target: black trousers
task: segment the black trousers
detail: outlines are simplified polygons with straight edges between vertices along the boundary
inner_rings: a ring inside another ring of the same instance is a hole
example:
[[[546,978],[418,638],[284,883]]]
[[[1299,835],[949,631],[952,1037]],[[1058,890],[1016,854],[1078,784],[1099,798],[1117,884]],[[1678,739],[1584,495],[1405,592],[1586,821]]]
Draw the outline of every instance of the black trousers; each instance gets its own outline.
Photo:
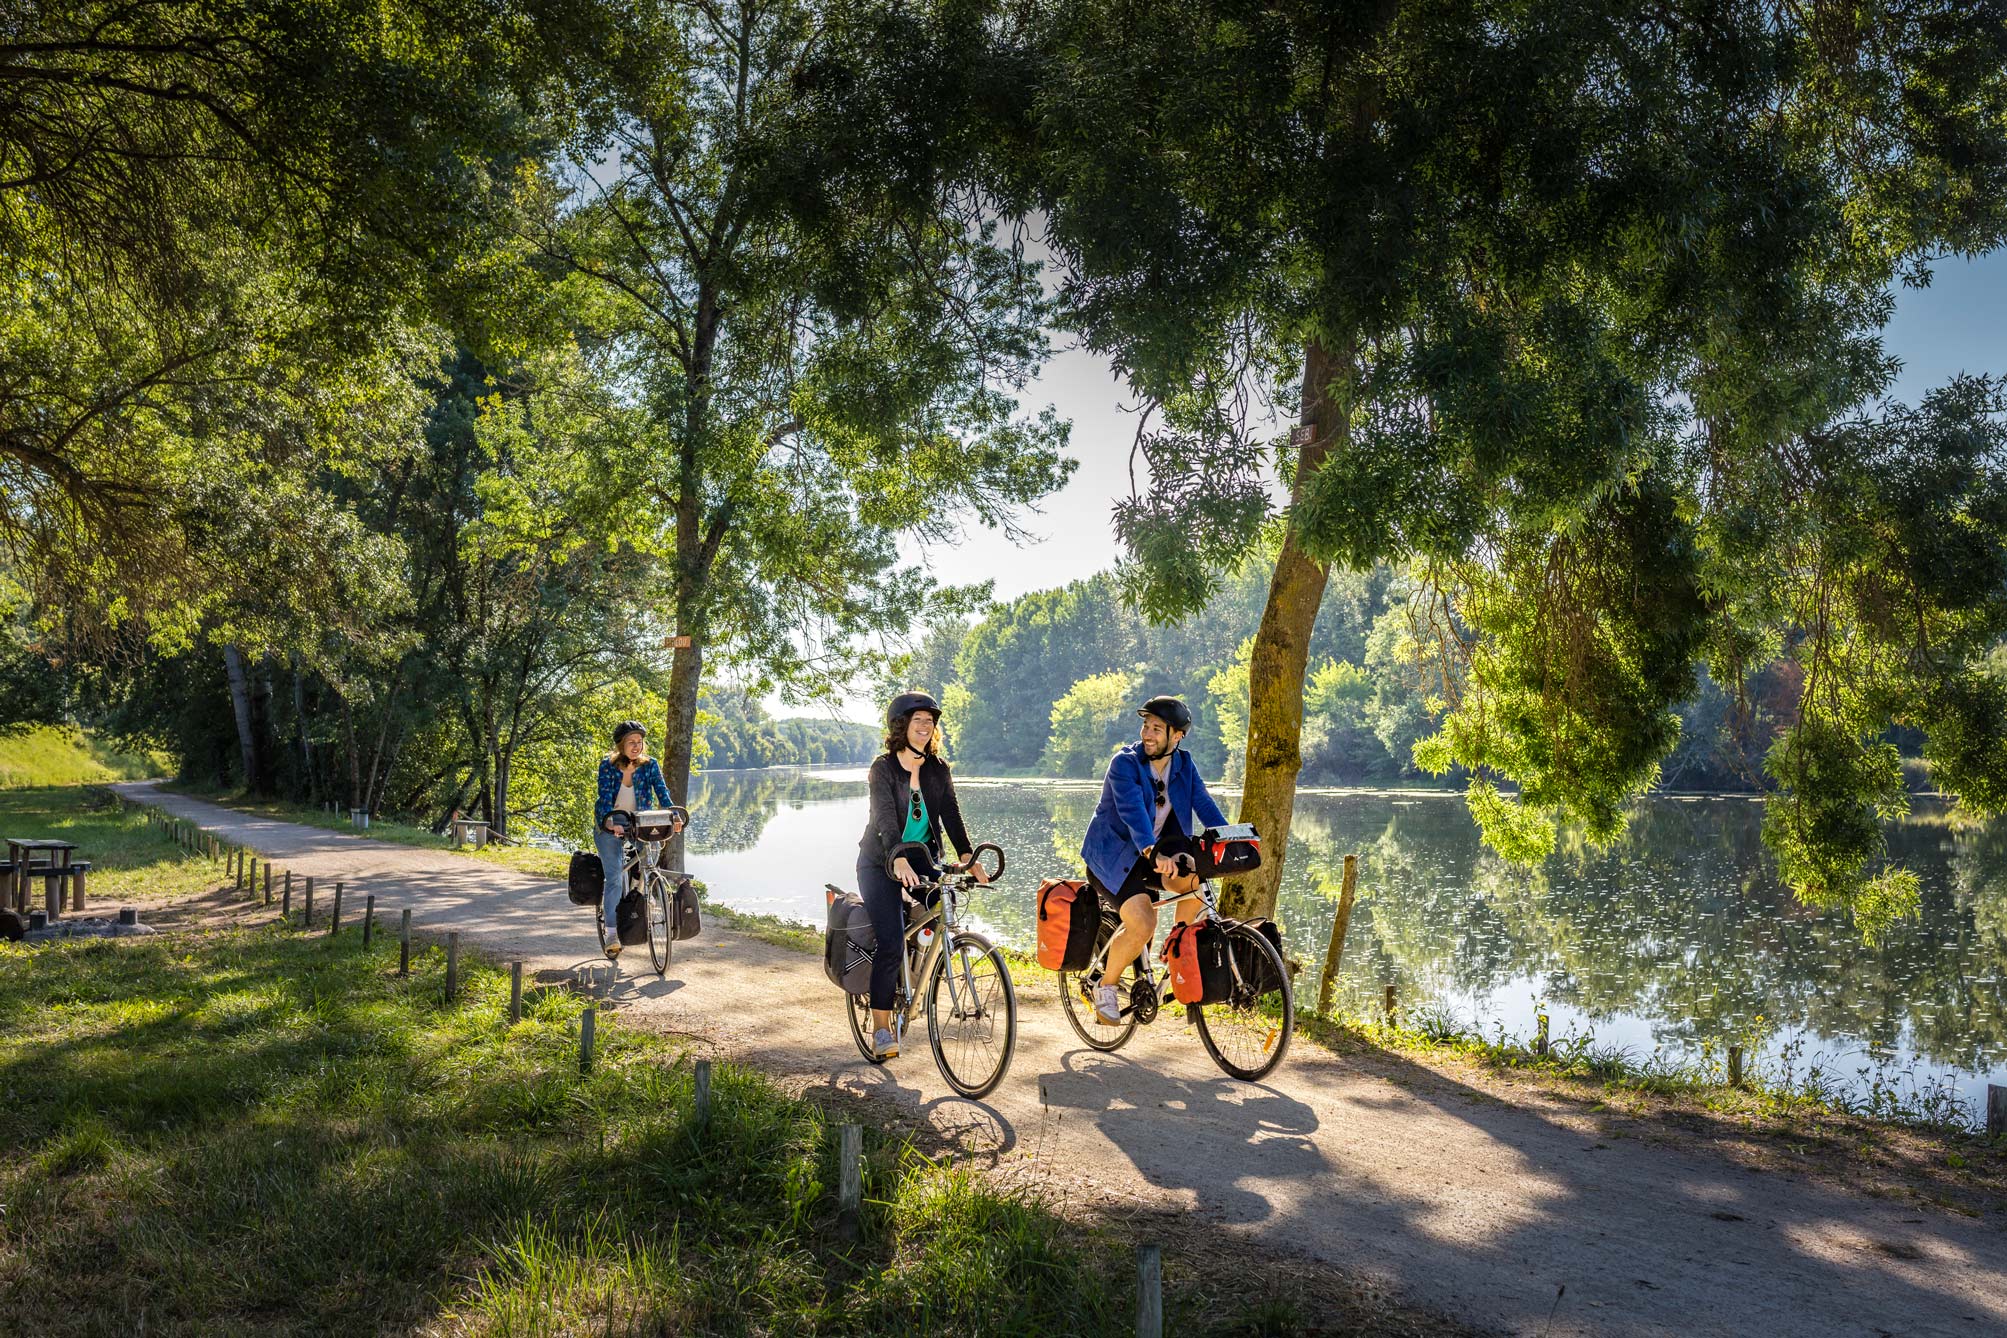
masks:
[[[859,893],[871,918],[877,944],[874,956],[870,987],[870,1006],[875,1010],[892,1009],[898,983],[900,959],[904,944],[906,893],[897,880],[886,873],[882,865],[868,856],[861,856],[856,867]],[[934,871],[931,862],[916,854],[908,857],[916,872],[930,878]]]

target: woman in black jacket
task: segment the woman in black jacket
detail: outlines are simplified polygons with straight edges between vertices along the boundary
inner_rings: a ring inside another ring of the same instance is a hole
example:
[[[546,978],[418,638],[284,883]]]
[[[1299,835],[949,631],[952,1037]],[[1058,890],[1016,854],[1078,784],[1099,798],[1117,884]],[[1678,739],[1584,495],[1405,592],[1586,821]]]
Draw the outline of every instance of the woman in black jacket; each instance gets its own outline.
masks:
[[[889,706],[885,753],[873,761],[867,776],[871,818],[861,840],[857,871],[860,895],[870,914],[877,940],[870,987],[875,1053],[881,1059],[897,1056],[899,1038],[890,1019],[904,939],[903,891],[923,881],[911,858],[896,859],[888,875],[885,858],[903,842],[922,842],[927,848],[927,874],[940,859],[944,829],[965,864],[973,848],[958,806],[949,767],[936,753],[936,729],[941,711],[936,700],[925,693],[910,692],[897,696]],[[975,866],[976,878],[984,880],[980,865]]]

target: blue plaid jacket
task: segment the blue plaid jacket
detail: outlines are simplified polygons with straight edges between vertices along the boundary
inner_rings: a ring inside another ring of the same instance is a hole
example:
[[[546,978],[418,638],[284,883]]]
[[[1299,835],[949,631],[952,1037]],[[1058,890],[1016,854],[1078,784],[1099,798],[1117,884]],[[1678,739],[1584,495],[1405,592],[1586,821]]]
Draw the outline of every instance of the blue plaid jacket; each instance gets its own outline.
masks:
[[[633,786],[637,808],[666,807],[673,805],[658,763],[652,758],[640,764],[633,774]],[[602,758],[598,772],[594,827],[602,828],[606,818],[613,809],[621,783],[622,773],[611,760]],[[660,801],[651,805],[651,797]]]

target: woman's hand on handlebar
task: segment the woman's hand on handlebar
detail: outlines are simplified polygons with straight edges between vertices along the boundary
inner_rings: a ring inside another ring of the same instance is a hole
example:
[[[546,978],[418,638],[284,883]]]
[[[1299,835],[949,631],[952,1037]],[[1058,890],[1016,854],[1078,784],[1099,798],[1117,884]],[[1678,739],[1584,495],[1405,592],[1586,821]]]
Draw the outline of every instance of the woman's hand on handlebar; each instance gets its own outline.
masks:
[[[893,862],[893,874],[903,887],[910,889],[918,887],[921,881],[906,858],[901,857]]]

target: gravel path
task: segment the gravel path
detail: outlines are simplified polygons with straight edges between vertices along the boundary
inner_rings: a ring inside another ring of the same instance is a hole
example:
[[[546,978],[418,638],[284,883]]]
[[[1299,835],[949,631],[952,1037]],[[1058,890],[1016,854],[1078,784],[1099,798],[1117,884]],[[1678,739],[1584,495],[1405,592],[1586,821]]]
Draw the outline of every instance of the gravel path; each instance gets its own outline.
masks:
[[[577,974],[649,1024],[684,1032],[804,1087],[891,1101],[1061,1195],[1121,1211],[1174,1212],[1366,1274],[1407,1300],[1482,1325],[1524,1335],[2007,1335],[2007,1232],[2002,1222],[1847,1194],[1824,1184],[1736,1168],[1714,1157],[1624,1139],[1612,1144],[1419,1067],[1398,1081],[1363,1073],[1302,1038],[1271,1083],[1250,1086],[1223,1078],[1180,1022],[1162,1018],[1114,1056],[1079,1045],[1047,990],[1021,1000],[1019,1044],[1010,1076],[988,1102],[958,1099],[940,1079],[923,1039],[884,1069],[860,1061],[817,959],[712,927],[677,948],[667,979],[656,979],[638,947],[611,980],[585,910],[571,906],[557,884],[474,859],[251,816],[135,783],[118,787],[322,882],[346,881],[352,907],[373,891],[380,916],[409,905],[423,930],[459,929],[465,942],[539,973]]]

